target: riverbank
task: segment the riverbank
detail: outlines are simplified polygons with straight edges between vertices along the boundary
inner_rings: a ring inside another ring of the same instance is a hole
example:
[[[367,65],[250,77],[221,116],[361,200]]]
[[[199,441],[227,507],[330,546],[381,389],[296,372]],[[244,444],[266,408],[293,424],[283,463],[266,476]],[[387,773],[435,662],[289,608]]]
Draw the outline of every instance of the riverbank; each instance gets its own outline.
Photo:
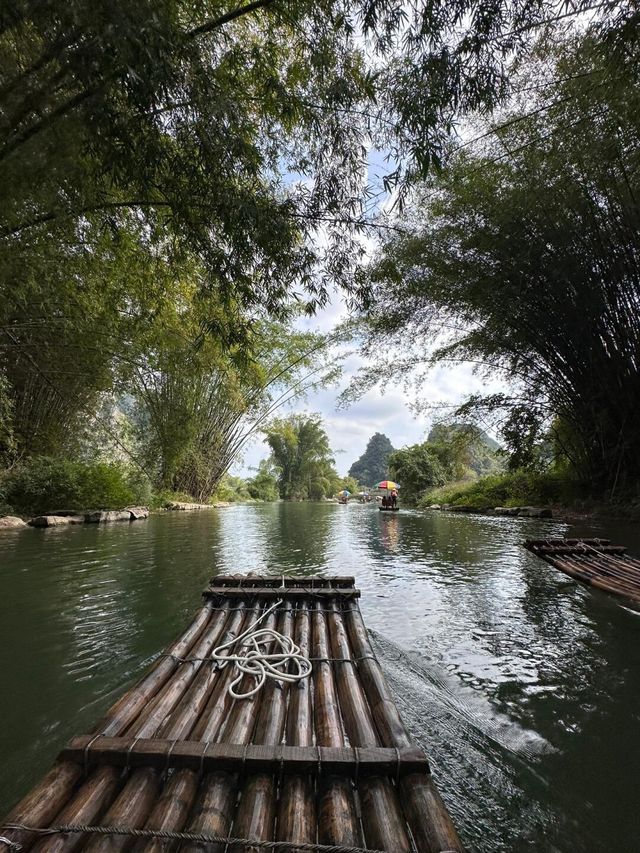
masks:
[[[220,501],[207,504],[184,502],[168,502],[164,507],[151,510],[145,506],[139,506],[125,507],[119,510],[95,510],[80,512],[73,510],[60,510],[25,518],[17,516],[8,515],[0,516],[0,530],[13,530],[28,527],[44,528],[83,524],[100,524],[118,522],[129,522],[147,519],[151,512],[186,511],[217,509],[232,506],[229,501]]]
[[[418,507],[424,509],[435,508],[461,512],[546,518],[552,518],[570,523],[594,520],[640,521],[640,501],[636,495],[617,496],[615,500],[600,500],[585,494],[584,487],[564,472],[548,472],[540,473],[519,471],[485,477],[475,480],[452,483],[427,491],[418,503]]]

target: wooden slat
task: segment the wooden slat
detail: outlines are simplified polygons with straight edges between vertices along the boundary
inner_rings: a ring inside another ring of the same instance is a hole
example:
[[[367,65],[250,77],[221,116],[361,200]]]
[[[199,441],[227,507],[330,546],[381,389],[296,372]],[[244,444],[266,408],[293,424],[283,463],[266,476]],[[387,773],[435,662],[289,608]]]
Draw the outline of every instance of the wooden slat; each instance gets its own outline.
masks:
[[[265,587],[209,587],[202,593],[207,598],[231,598],[243,600],[259,597],[265,599],[309,600],[342,598],[351,599],[360,597],[360,590],[352,588],[345,589],[341,588],[319,588],[315,589],[297,588]]]
[[[623,555],[626,551],[625,546],[607,545],[599,545],[597,546],[588,544],[562,545],[543,545],[532,545],[529,550],[540,556],[549,557],[568,555],[581,555],[598,554]]]
[[[237,575],[218,575],[210,579],[210,586],[235,587],[239,586],[246,587],[289,587],[318,588],[339,587],[343,588],[353,586],[356,579],[352,576],[267,576]]]
[[[407,773],[429,773],[429,765],[425,754],[419,747],[409,746],[400,748],[302,747],[297,746],[219,743],[204,743],[200,741],[177,741],[155,738],[107,737],[94,738],[90,735],[73,738],[59,756],[60,760],[92,765],[110,765],[120,767],[184,768],[209,771],[225,769],[235,772],[271,772],[356,775],[363,774],[403,775]]]

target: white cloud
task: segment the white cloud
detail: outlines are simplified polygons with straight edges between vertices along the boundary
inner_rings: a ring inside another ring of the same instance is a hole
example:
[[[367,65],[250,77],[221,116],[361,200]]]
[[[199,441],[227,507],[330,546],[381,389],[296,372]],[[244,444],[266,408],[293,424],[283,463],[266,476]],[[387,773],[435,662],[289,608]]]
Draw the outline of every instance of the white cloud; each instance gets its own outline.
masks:
[[[352,355],[345,362],[343,379],[338,387],[324,388],[282,410],[282,415],[291,412],[317,412],[321,414],[336,458],[337,469],[341,475],[346,474],[351,465],[364,451],[369,438],[376,432],[386,433],[395,448],[423,441],[438,412],[434,411],[415,416],[410,409],[417,392],[389,386],[384,393],[377,389],[372,389],[363,398],[346,410],[336,410],[338,394],[348,383],[362,362],[359,356]],[[505,390],[505,383],[497,377],[487,380],[476,374],[474,365],[465,363],[448,366],[441,365],[433,369],[420,390],[420,397],[430,405],[457,405],[470,395],[481,391],[496,392]],[[329,331],[348,314],[344,304],[337,299],[313,318],[301,322],[305,328]],[[247,476],[260,460],[268,456],[268,446],[259,438],[246,448],[243,460],[234,466],[233,473]]]

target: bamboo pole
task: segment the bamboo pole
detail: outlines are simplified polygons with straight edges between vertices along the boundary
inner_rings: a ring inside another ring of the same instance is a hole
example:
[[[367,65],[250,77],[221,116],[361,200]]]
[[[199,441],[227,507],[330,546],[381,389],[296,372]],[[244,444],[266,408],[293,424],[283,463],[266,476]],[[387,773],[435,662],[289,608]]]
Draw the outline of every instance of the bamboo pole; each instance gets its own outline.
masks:
[[[233,831],[237,837],[266,841],[273,840],[276,806],[276,779],[273,773],[262,773],[250,776],[243,785]],[[260,706],[252,742],[258,744],[280,744],[284,730],[288,691],[286,683],[268,679],[261,691]],[[285,602],[285,606],[278,618],[278,631],[285,636],[292,636],[293,621],[290,602]],[[252,847],[235,845],[229,849],[235,853],[251,853]]]
[[[403,747],[412,745],[412,741],[401,719],[379,664],[375,658],[359,608],[350,605],[344,613],[354,657],[361,658],[358,665],[360,678],[384,746]],[[442,850],[463,851],[462,845],[451,819],[430,777],[425,774],[410,774],[401,778],[399,782],[400,798],[411,830],[420,850],[426,853],[437,853]]]
[[[200,778],[198,772],[182,769],[175,772],[169,777],[159,800],[145,824],[145,828],[176,831],[183,829],[196,800]],[[206,663],[199,671],[192,684],[177,707],[172,711],[158,731],[158,737],[174,740],[184,740],[189,737],[190,733],[208,700],[212,687],[224,680],[221,676],[221,671]],[[226,643],[238,635],[253,617],[253,610],[247,615],[242,605],[230,613],[224,632],[216,639],[216,644]],[[172,842],[160,839],[140,840],[135,846],[135,853],[160,853],[172,846]]]
[[[312,613],[312,643],[313,657],[319,659],[315,661],[313,677],[314,693],[315,733],[317,745],[338,747],[346,745],[331,663],[326,659],[331,656],[325,612],[319,602]],[[318,824],[318,839],[320,843],[350,846],[361,846],[363,841],[350,780],[338,776],[330,776],[319,780]]]
[[[61,817],[74,815],[83,820],[93,821],[102,806],[112,796],[119,777],[119,772],[109,773],[107,768],[97,776],[89,788],[78,793],[78,810],[74,812],[66,809],[74,790],[83,775],[83,768],[76,764],[65,762],[56,765],[32,791],[14,807],[7,818],[7,822],[26,823],[36,826],[49,826],[59,813]],[[198,611],[194,619],[180,638],[168,648],[166,653],[156,661],[150,671],[110,708],[94,730],[95,734],[114,736],[121,735],[148,701],[176,670],[178,663],[168,655],[185,656],[205,629],[211,617],[211,605],[207,604]],[[4,835],[11,840],[21,844],[26,853],[39,838],[33,834],[15,830],[7,830]],[[37,847],[38,853],[48,850],[52,853],[56,845],[50,846],[54,838],[39,840]]]
[[[249,744],[257,720],[260,694],[243,700],[234,700],[228,696],[227,689],[234,676],[234,670],[230,666],[223,670],[224,675],[206,710],[212,712],[210,717],[205,716],[194,732],[202,740],[217,740],[230,743]],[[189,825],[189,830],[195,832],[205,832],[222,837],[228,836],[231,828],[238,787],[238,775],[222,771],[209,773],[202,781],[198,798]],[[223,853],[224,845],[206,845],[190,842],[182,846],[181,853]],[[246,615],[248,625],[260,614],[257,607]],[[275,615],[271,614],[263,623],[264,627],[272,627],[275,623]],[[239,690],[244,691],[251,680],[247,675],[239,685]]]
[[[130,826],[141,826],[157,794],[159,775],[156,771],[138,770],[133,773],[113,803],[122,772],[116,767],[104,767],[95,770],[56,819],[56,823],[115,823],[125,818],[138,823]],[[135,718],[128,727],[128,733],[140,737],[154,736],[165,715],[180,699],[185,685],[194,679],[195,675],[203,665],[201,661],[179,663],[174,657],[162,658],[160,666],[171,675],[144,711],[139,712],[139,696],[149,691],[152,681],[142,681],[139,686],[143,686],[142,694],[132,692],[128,695],[134,699],[124,706]],[[181,657],[185,656],[201,658],[212,648],[223,629],[227,619],[226,609],[217,610],[211,618],[210,608],[203,608],[209,617],[200,631],[202,619],[196,618],[197,628],[192,624],[180,641],[173,645],[171,654]],[[34,853],[69,853],[81,846],[85,839],[80,833],[68,835],[56,834],[40,841]],[[124,837],[110,838],[104,836],[90,838],[86,846],[95,852],[122,849],[128,840]],[[135,807],[129,812],[127,804],[131,799]],[[119,718],[123,726],[126,717],[121,713]],[[159,682],[157,676],[152,683],[157,687]],[[106,808],[108,813],[102,817]]]
[[[185,632],[155,663],[150,672],[146,675],[108,710],[105,716],[95,728],[94,733],[106,736],[117,736],[123,733],[145,707],[149,701],[177,670],[179,664],[176,659],[189,655],[193,646],[205,630],[212,616],[211,604],[209,603],[199,610],[194,619]]]
[[[380,742],[358,674],[341,610],[334,602],[328,609],[328,622],[333,656],[350,660],[335,664],[337,674],[336,679],[341,710],[347,734],[352,746],[369,747],[379,746]],[[411,848],[397,793],[387,777],[368,777],[361,780],[358,788],[362,804],[362,817],[366,841],[369,847],[400,853],[410,853]]]
[[[314,789],[310,775],[287,774],[282,782],[277,819],[277,840],[312,842],[316,839],[317,828]],[[311,746],[313,742],[313,713],[311,687],[311,678],[305,678],[289,687],[289,700],[286,730],[286,744],[296,746]],[[310,620],[309,613],[307,609],[297,611],[295,618],[295,641],[304,655],[309,656],[310,638]]]
[[[192,730],[196,725],[203,710],[207,705],[216,686],[221,680],[221,670],[212,664],[207,664],[201,667],[188,690],[177,706],[167,717],[158,730],[156,737],[180,740],[188,739]],[[221,645],[235,639],[249,620],[246,616],[245,606],[241,604],[230,613],[223,632],[216,640],[216,645]],[[208,737],[204,740],[212,739]]]

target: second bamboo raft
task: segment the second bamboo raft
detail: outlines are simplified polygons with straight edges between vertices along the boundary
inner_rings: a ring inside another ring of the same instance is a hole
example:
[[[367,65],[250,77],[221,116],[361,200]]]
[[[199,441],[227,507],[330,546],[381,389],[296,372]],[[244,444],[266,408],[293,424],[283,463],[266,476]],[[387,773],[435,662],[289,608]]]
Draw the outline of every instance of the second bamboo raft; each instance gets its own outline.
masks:
[[[91,734],[72,739],[47,776],[15,807],[0,829],[5,845],[36,853],[116,853],[133,848],[134,853],[159,853],[169,848],[187,853],[258,853],[260,842],[282,842],[275,850],[323,849],[320,845],[399,853],[439,853],[462,850],[457,833],[431,779],[427,759],[407,734],[370,643],[358,605],[353,577],[291,578],[218,576],[205,591],[205,603],[183,635],[157,659],[151,670],[109,710]],[[251,699],[233,700],[226,691],[235,673],[230,665],[220,668],[210,656],[214,648],[239,634],[276,602],[281,602],[263,623],[292,638],[313,664],[312,676],[293,684],[271,680]],[[205,840],[165,837],[173,832],[204,834]],[[209,837],[243,839],[243,843],[206,843]],[[99,827],[119,827],[124,832],[99,834]],[[147,830],[145,837],[136,838],[131,830]]]
[[[635,607],[640,607],[640,559],[627,555],[625,546],[614,545],[607,539],[546,539],[542,540],[527,540],[525,546],[529,550],[561,571],[586,584],[600,589],[608,593],[626,597]]]

